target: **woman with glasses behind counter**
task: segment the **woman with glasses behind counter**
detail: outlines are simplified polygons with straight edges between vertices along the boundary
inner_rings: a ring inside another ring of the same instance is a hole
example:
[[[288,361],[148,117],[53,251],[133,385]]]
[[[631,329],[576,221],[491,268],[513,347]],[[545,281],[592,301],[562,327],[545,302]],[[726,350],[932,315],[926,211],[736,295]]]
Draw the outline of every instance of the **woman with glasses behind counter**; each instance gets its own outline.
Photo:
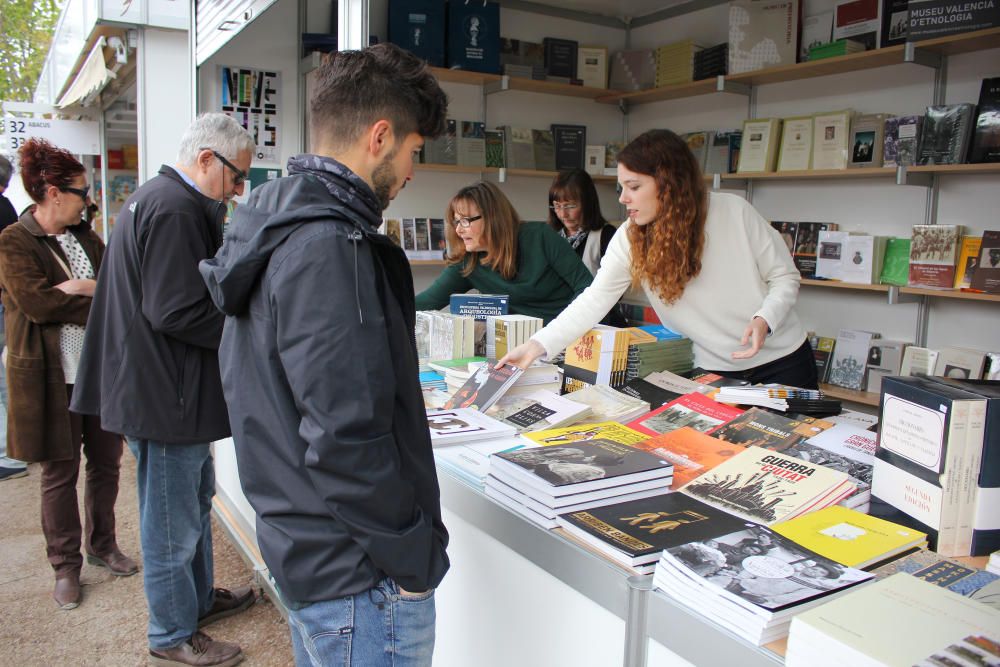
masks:
[[[451,295],[475,289],[484,294],[507,294],[511,313],[539,317],[546,323],[553,319],[592,282],[592,275],[568,243],[544,223],[522,222],[506,196],[492,183],[482,182],[462,188],[449,203],[445,215],[448,222],[449,264],[435,282],[416,297],[416,309],[421,310],[439,309],[449,304]]]

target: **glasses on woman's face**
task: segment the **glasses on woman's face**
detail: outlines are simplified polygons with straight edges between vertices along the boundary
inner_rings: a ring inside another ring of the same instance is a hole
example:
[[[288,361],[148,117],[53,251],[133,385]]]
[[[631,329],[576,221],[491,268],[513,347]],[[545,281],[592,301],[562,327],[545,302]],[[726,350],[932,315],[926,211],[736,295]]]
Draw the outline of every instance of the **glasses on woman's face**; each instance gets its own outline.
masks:
[[[569,212],[575,210],[579,208],[579,204],[573,203],[559,204],[561,203],[554,203],[549,206],[549,208],[556,213],[561,212]]]
[[[470,227],[473,222],[481,219],[483,215],[477,215],[475,216],[469,216],[456,219],[452,221],[453,226],[459,228],[466,229]]]
[[[62,191],[75,194],[79,196],[82,200],[86,201],[89,193],[90,186],[88,184],[86,187],[82,188],[65,187],[61,188]]]

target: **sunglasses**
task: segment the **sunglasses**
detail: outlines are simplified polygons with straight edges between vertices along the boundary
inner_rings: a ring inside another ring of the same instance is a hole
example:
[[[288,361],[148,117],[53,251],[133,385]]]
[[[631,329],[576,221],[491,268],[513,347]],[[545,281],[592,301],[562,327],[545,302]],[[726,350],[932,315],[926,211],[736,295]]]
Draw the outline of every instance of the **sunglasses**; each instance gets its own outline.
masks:
[[[81,199],[86,200],[88,196],[90,187],[88,184],[85,188],[80,188],[66,187],[60,188],[61,191],[71,193],[78,195]]]
[[[198,150],[209,150],[222,164],[233,172],[234,176],[234,187],[238,187],[244,183],[247,179],[247,173],[236,166],[217,151],[206,147],[203,147]]]
[[[457,228],[469,228],[473,222],[481,219],[483,215],[475,215],[477,216],[465,217],[456,219],[452,221],[453,226]]]

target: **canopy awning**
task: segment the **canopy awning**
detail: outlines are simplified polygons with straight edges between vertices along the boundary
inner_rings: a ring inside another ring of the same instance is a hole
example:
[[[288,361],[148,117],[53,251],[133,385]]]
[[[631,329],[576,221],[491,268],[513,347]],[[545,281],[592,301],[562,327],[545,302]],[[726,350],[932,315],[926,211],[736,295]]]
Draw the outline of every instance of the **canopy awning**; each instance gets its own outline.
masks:
[[[85,105],[107,85],[110,81],[116,77],[115,73],[107,68],[104,53],[106,41],[103,35],[98,38],[86,60],[69,87],[56,104],[57,108],[64,108],[76,104]]]

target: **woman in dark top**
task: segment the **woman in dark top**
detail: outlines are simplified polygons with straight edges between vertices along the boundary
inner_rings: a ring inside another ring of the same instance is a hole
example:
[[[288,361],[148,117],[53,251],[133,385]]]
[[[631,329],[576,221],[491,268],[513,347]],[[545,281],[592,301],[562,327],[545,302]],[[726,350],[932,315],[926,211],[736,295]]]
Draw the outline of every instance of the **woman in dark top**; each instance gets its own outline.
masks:
[[[450,201],[445,214],[449,244],[448,266],[434,283],[416,297],[416,309],[421,310],[439,309],[449,304],[451,294],[468,292],[473,289],[485,294],[508,294],[510,313],[540,317],[546,324],[591,283],[592,275],[565,241],[543,223],[522,223],[512,204],[494,183],[482,182],[461,189]]]

